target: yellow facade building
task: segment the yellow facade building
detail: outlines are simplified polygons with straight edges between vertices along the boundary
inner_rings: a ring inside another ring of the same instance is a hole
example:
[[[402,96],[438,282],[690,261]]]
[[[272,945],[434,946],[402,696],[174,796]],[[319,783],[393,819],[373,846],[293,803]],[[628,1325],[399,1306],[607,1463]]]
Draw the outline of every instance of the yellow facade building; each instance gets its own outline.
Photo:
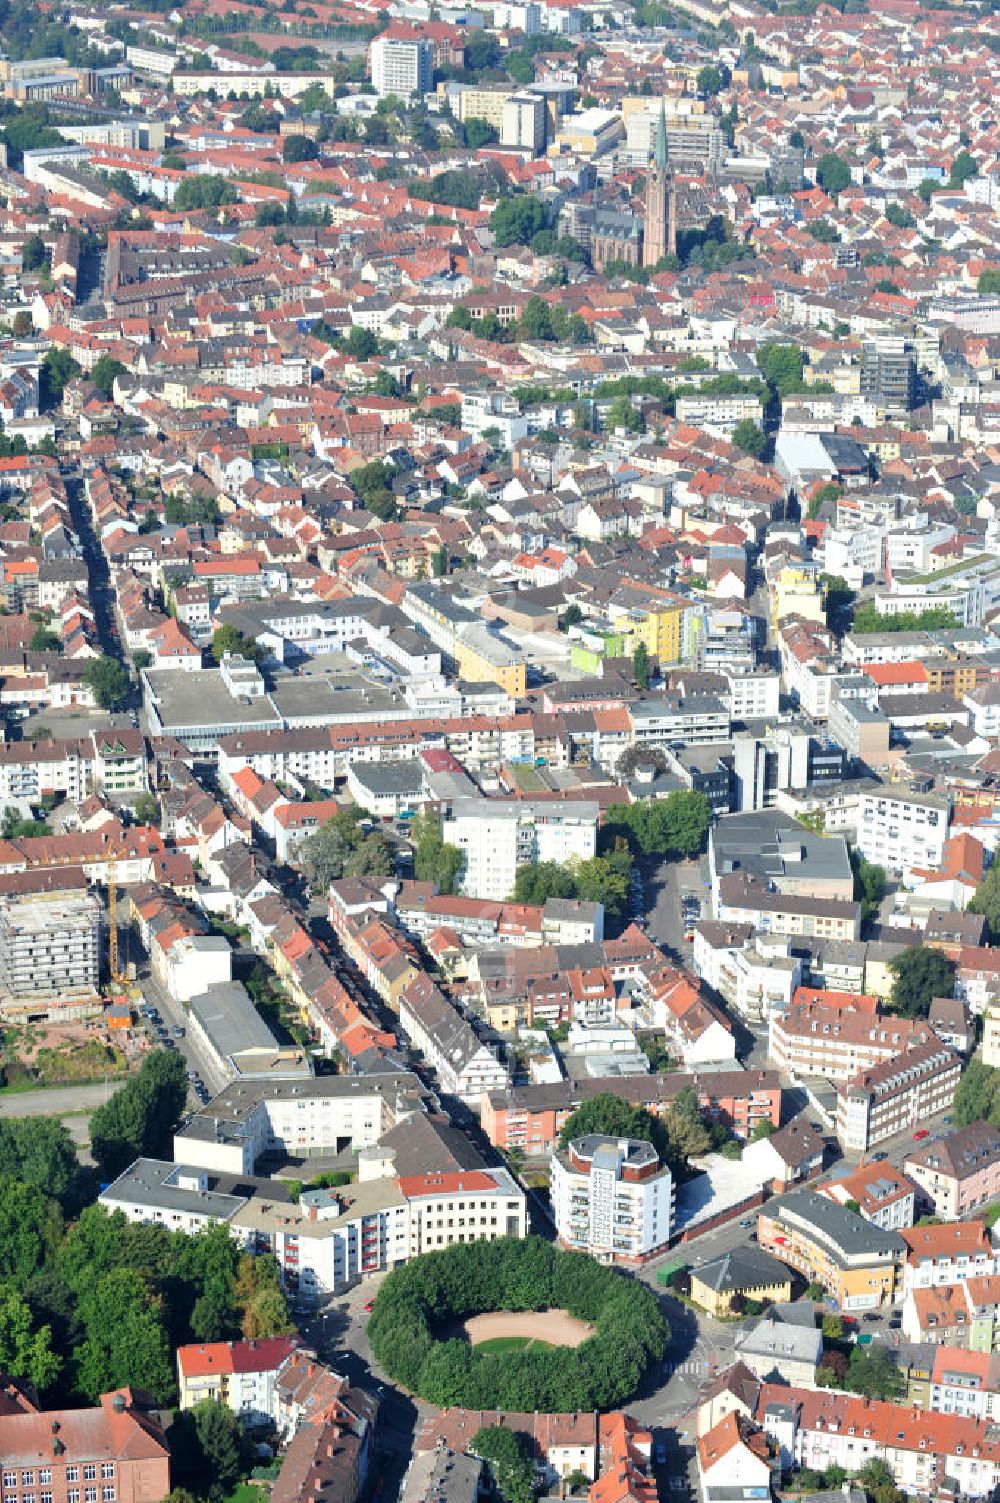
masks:
[[[527,669],[523,654],[483,629],[473,628],[467,630],[455,641],[455,658],[460,678],[467,682],[494,683],[515,697],[524,696],[527,686]]]
[[[750,1299],[756,1303],[790,1301],[792,1294],[792,1277],[787,1267],[764,1250],[752,1245],[738,1248],[691,1270],[691,1298],[708,1313],[718,1318],[739,1314],[742,1302]],[[734,1298],[737,1302],[737,1310],[732,1309]]]
[[[907,1244],[897,1232],[881,1229],[854,1212],[814,1191],[798,1190],[771,1202],[758,1218],[758,1244],[799,1272],[808,1282],[819,1283],[844,1311],[872,1310],[892,1302],[902,1283]]]
[[[818,624],[825,625],[825,607],[817,568],[812,564],[785,563],[771,583],[772,621],[775,628],[783,618],[794,614]]]

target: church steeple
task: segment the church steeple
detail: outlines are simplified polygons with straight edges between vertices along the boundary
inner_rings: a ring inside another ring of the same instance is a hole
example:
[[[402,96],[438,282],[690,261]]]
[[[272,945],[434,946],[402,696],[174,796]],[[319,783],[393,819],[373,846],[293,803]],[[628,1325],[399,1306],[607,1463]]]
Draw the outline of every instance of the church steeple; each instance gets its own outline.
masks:
[[[662,100],[656,132],[654,155],[654,166],[661,171],[665,171],[668,161],[667,129],[666,125],[665,108]]]
[[[664,103],[661,101],[655,136],[653,163],[648,172],[646,182],[643,248],[643,265],[654,266],[669,252],[676,252],[676,205],[673,175],[669,167],[668,137]]]

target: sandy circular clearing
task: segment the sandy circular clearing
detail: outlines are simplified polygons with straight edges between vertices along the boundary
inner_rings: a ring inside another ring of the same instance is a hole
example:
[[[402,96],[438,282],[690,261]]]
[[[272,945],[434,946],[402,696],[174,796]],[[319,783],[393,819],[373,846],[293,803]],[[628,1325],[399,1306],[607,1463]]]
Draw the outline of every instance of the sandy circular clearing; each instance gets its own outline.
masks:
[[[477,1315],[462,1322],[462,1329],[471,1345],[475,1346],[486,1341],[506,1337],[519,1337],[564,1347],[576,1348],[594,1334],[595,1327],[572,1316],[565,1310],[555,1309],[538,1312],[496,1312]]]

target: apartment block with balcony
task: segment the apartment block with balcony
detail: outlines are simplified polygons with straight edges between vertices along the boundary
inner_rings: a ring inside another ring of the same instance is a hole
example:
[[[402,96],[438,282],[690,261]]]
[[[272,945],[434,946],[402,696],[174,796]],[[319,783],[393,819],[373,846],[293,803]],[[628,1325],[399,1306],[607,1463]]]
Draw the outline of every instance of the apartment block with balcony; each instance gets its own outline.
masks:
[[[573,1140],[565,1152],[552,1155],[552,1202],[557,1231],[562,1245],[588,1253],[602,1263],[640,1264],[663,1248],[670,1239],[673,1217],[674,1186],[670,1170],[662,1165],[653,1146],[645,1141],[589,1135]]]

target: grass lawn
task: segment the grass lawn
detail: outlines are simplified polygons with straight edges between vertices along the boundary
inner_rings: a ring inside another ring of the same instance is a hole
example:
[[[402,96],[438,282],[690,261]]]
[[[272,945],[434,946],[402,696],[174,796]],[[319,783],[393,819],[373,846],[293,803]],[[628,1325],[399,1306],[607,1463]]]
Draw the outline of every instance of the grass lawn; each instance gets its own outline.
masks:
[[[251,1483],[241,1483],[225,1498],[225,1503],[266,1503],[267,1493],[263,1488]]]
[[[551,1349],[553,1344],[530,1337],[520,1336],[495,1337],[478,1343],[475,1347],[476,1352],[485,1352],[502,1353],[531,1348],[536,1349],[542,1348]],[[244,1503],[243,1499],[238,1503]]]

